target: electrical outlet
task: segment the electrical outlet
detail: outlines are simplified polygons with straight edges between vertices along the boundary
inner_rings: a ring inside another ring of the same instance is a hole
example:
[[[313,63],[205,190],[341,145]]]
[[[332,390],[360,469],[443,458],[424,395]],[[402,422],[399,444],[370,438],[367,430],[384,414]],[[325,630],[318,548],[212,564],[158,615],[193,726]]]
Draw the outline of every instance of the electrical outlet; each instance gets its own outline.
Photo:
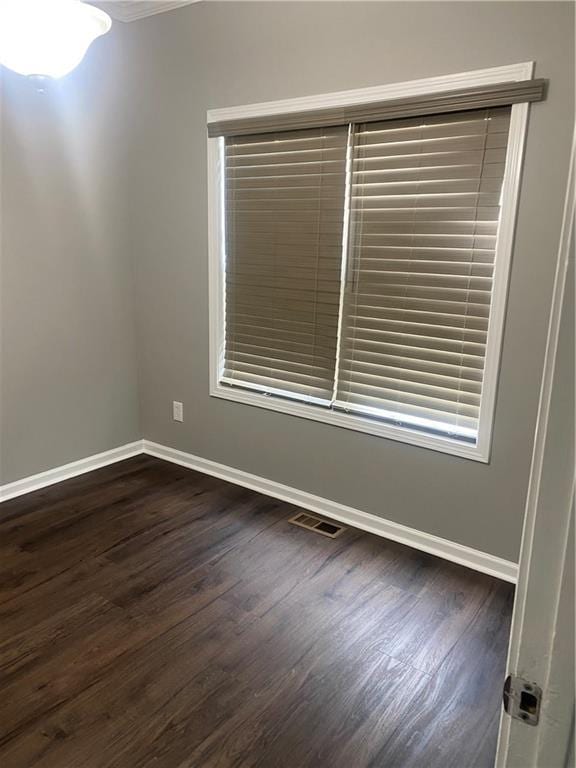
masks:
[[[183,413],[183,402],[173,401],[173,420],[179,422],[184,422]]]

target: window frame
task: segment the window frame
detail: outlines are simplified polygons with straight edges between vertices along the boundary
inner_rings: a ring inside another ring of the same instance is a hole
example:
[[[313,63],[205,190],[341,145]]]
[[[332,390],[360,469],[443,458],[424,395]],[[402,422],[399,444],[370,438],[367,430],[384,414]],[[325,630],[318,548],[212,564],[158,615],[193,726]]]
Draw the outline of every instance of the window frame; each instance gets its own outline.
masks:
[[[270,396],[265,393],[222,385],[219,380],[223,360],[225,320],[224,283],[225,268],[224,233],[223,139],[207,138],[208,176],[209,298],[209,348],[210,396],[329,424],[485,463],[489,463],[491,446],[511,262],[518,204],[524,147],[528,121],[529,103],[512,104],[495,263],[493,290],[485,361],[477,444],[467,444],[448,436],[427,434],[404,425],[396,425],[360,415],[342,412],[302,401]],[[346,106],[412,96],[421,96],[460,88],[527,80],[533,77],[534,61],[388,85],[208,111],[207,122],[290,113],[336,106]]]

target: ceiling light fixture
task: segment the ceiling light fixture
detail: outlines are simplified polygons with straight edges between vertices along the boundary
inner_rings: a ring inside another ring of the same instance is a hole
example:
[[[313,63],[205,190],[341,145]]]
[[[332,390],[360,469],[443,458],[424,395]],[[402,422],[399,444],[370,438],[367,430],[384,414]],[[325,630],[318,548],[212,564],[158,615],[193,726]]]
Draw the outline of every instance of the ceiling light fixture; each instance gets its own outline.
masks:
[[[55,78],[59,78],[71,72],[81,61],[91,43],[98,37],[108,32],[112,23],[110,17],[103,11],[78,0],[0,0],[0,64],[22,75]]]

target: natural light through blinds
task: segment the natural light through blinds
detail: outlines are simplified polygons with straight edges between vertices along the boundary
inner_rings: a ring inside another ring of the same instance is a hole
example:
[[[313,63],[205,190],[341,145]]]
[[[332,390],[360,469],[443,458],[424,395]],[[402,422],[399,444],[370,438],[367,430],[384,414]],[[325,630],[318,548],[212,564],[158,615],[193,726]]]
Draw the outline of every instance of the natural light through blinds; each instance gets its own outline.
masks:
[[[402,423],[476,439],[485,359],[497,235],[510,117],[509,107],[357,126],[354,136],[348,277],[345,290],[340,372],[336,404],[352,410],[377,414],[381,410]]]
[[[497,107],[432,116],[228,137],[223,142],[226,250],[224,359],[220,383],[307,402],[473,443],[477,439],[498,229],[511,108]]]

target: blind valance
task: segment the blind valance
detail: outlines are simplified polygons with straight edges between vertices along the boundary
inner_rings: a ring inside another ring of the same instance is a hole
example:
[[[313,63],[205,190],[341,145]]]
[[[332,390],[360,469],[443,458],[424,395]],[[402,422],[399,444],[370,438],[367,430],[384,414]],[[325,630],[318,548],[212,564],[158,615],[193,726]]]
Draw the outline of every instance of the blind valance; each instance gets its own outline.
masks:
[[[230,136],[332,126],[375,121],[391,120],[419,116],[509,105],[516,103],[540,101],[545,98],[547,81],[541,78],[473,87],[377,102],[343,107],[335,107],[259,117],[252,117],[208,123],[208,137]]]

